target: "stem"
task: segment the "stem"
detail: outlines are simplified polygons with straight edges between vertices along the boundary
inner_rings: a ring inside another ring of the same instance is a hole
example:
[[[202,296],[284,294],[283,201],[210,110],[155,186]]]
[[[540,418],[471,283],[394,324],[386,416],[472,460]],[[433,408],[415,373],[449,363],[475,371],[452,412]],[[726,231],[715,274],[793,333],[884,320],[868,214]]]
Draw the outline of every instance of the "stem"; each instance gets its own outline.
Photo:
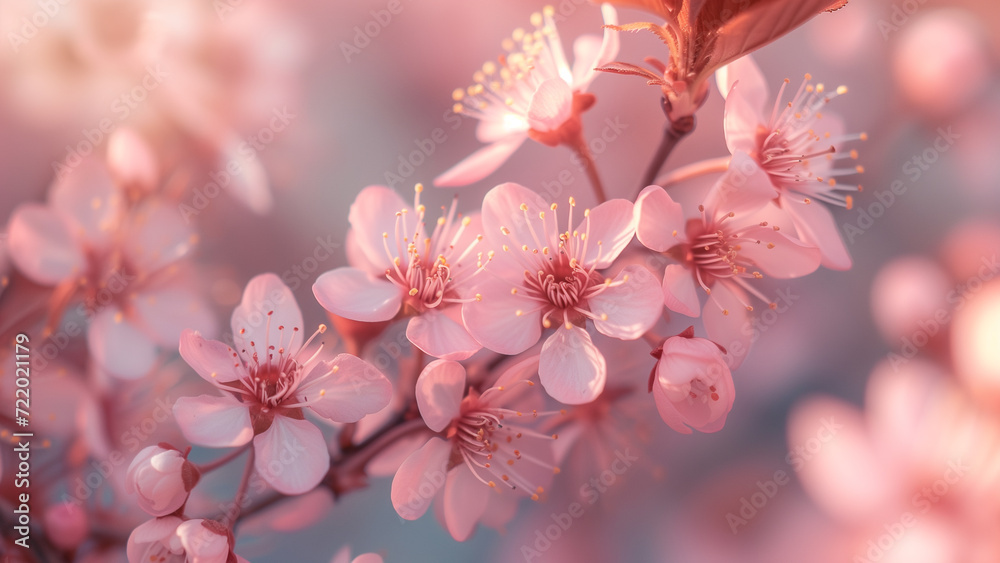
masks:
[[[587,175],[595,195],[598,204],[606,202],[607,198],[596,164],[590,151],[583,137],[582,132],[578,136],[567,144],[574,152],[584,162]]]
[[[667,159],[680,140],[690,133],[695,128],[695,117],[692,115],[683,117],[675,121],[669,121],[669,125],[665,128],[663,137],[660,144],[643,177],[640,190],[649,185],[653,185],[657,175]]]
[[[215,460],[202,465],[197,465],[195,466],[199,473],[204,474],[223,466],[243,453],[252,446],[252,442],[248,442],[247,444]]]
[[[425,423],[421,417],[392,424],[369,438],[357,446],[338,462],[331,467],[331,473],[346,473],[361,468],[379,453],[396,440],[425,427]]]
[[[714,173],[723,172],[727,171],[731,156],[725,156],[712,159],[708,159],[700,161],[675,169],[666,175],[656,180],[655,184],[665,187],[695,178],[699,176]]]
[[[224,522],[229,528],[233,526],[240,516],[242,504],[248,488],[250,477],[254,468],[254,462],[255,452],[251,448],[245,468],[234,499],[234,505],[232,511],[226,515],[226,521]]]

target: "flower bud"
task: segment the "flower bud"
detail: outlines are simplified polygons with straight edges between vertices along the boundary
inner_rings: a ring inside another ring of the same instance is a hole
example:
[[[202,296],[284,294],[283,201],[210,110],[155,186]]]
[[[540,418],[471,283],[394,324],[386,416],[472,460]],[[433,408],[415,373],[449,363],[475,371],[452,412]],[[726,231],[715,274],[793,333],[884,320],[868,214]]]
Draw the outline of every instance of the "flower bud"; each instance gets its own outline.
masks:
[[[185,455],[167,444],[161,444],[145,448],[139,452],[130,465],[126,475],[126,490],[137,495],[139,507],[154,516],[163,516],[173,513],[184,505],[190,492],[198,481],[199,473],[192,463],[187,460]]]
[[[735,394],[731,372],[723,356],[723,349],[715,343],[707,339],[694,337],[693,328],[690,327],[681,334],[668,339],[651,354],[659,360],[650,377],[650,387],[660,416],[673,429],[682,433],[691,433],[691,428],[704,432],[716,432],[724,426],[726,418],[733,405]]]

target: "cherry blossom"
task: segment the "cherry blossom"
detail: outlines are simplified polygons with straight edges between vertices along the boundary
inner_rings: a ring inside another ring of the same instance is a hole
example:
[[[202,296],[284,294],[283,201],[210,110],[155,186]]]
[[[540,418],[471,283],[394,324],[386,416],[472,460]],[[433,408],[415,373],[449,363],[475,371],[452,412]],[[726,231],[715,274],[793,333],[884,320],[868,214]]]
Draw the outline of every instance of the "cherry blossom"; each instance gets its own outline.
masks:
[[[203,379],[216,387],[222,394],[179,398],[174,405],[173,412],[186,438],[196,444],[211,447],[235,447],[253,441],[256,470],[268,484],[284,494],[301,494],[315,487],[327,472],[330,463],[326,442],[319,428],[304,418],[306,412],[334,422],[354,422],[385,407],[391,396],[391,384],[376,368],[354,356],[341,354],[328,361],[322,357],[322,344],[315,351],[308,345],[327,329],[324,324],[304,343],[302,314],[290,290],[273,274],[261,274],[248,283],[239,306],[234,310],[231,322],[236,349],[218,341],[206,340],[197,331],[185,330],[180,339],[180,354]]]
[[[476,287],[483,299],[464,304],[462,314],[471,335],[486,347],[502,354],[520,354],[538,342],[544,329],[555,328],[542,347],[539,374],[542,385],[553,398],[568,404],[586,403],[599,396],[605,385],[607,373],[606,361],[585,328],[590,320],[598,332],[624,341],[641,337],[660,317],[662,298],[654,276],[641,265],[626,266],[613,280],[597,272],[609,267],[634,237],[633,203],[618,198],[583,211],[581,221],[574,226],[575,200],[571,197],[563,231],[556,204],[549,204],[536,193],[515,183],[498,185],[485,196],[483,204],[483,226],[489,243],[497,252],[491,275]]]
[[[140,451],[129,465],[126,476],[126,488],[128,492],[136,494],[139,506],[153,516],[163,516],[173,513],[183,506],[199,477],[197,469],[188,461],[183,453],[165,444],[146,447]]]
[[[469,357],[482,347],[468,332],[461,318],[461,304],[478,298],[470,289],[470,281],[490,258],[475,250],[481,239],[478,214],[457,218],[455,201],[428,234],[425,220],[426,208],[419,202],[423,187],[418,184],[415,190],[414,205],[410,207],[390,188],[370,185],[359,194],[350,211],[351,234],[348,239],[348,253],[352,266],[334,269],[321,275],[313,286],[314,294],[321,305],[330,312],[351,320],[371,322],[388,321],[402,314],[410,317],[406,333],[409,340],[427,354],[444,359],[461,360]]]

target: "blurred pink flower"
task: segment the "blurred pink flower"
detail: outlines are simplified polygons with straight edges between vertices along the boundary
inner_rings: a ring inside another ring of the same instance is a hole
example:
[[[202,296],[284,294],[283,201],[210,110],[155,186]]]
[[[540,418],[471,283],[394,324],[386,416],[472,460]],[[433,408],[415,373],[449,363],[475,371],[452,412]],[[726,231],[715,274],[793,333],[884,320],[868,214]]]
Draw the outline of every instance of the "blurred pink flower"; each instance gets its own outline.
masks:
[[[759,222],[753,216],[776,197],[776,191],[755,161],[745,153],[737,152],[732,158],[728,170],[711,189],[699,209],[700,217],[685,220],[682,208],[660,186],[649,186],[640,193],[636,203],[637,237],[643,245],[680,263],[666,266],[662,283],[664,302],[668,309],[692,317],[702,315],[708,338],[726,348],[733,370],[741,363],[750,347],[752,331],[746,330],[753,307],[747,296],[748,292],[774,307],[773,303],[750,284],[747,280],[763,278],[765,274],[778,278],[804,277],[820,266],[820,250],[787,236],[765,221]],[[709,304],[702,308],[697,292],[699,286],[709,295]]]
[[[529,137],[550,146],[575,142],[580,133],[580,115],[594,104],[595,97],[585,92],[597,75],[594,68],[611,61],[618,53],[618,35],[606,29],[603,38],[585,34],[574,42],[575,64],[570,68],[555,23],[553,7],[549,6],[530,17],[535,30],[526,32],[519,28],[503,45],[508,54],[500,56],[500,66],[488,61],[474,76],[475,84],[467,89],[456,89],[453,94],[454,112],[480,119],[476,137],[487,145],[436,178],[433,183],[438,187],[463,186],[476,182],[495,172]],[[616,10],[605,3],[601,8],[605,24],[617,24]]]
[[[608,268],[631,241],[634,233],[633,203],[618,198],[584,211],[581,223],[573,226],[575,201],[571,196],[564,232],[560,230],[556,203],[549,205],[537,193],[510,182],[493,188],[483,200],[483,224],[487,239],[495,250],[504,249],[495,256],[490,278],[476,287],[483,299],[464,304],[462,314],[470,333],[484,346],[501,354],[516,355],[528,349],[540,339],[543,329],[558,326],[542,347],[539,377],[548,394],[563,403],[578,404],[594,400],[604,389],[607,373],[606,362],[585,328],[589,318],[598,332],[624,341],[640,338],[661,316],[662,298],[654,276],[641,265],[626,266],[613,280],[596,272]]]
[[[847,135],[839,118],[821,111],[832,99],[848,91],[843,85],[828,93],[823,84],[813,85],[808,73],[791,102],[783,103],[783,94],[789,80],[784,81],[769,114],[765,112],[769,95],[765,79],[750,55],[728,64],[716,73],[719,89],[727,99],[724,124],[728,148],[734,154],[741,152],[751,155],[764,170],[771,183],[778,192],[778,205],[790,215],[800,239],[819,248],[823,255],[823,266],[843,271],[851,267],[851,260],[832,215],[821,203],[853,208],[853,197],[848,192],[860,191],[862,186],[838,182],[838,177],[859,175],[864,169],[859,165],[835,168],[836,160],[859,158],[857,151],[842,152],[842,145],[848,141],[868,139],[866,133]]]
[[[417,184],[413,208],[408,207],[393,189],[381,186],[370,186],[361,191],[351,208],[349,219],[352,227],[348,242],[348,258],[353,266],[334,269],[319,276],[313,287],[314,296],[327,311],[351,320],[369,322],[387,321],[397,317],[401,310],[410,317],[406,333],[409,341],[429,355],[452,360],[466,359],[482,347],[469,334],[461,319],[461,304],[477,298],[469,293],[469,281],[483,266],[483,254],[473,252],[481,239],[478,214],[456,219],[456,201],[429,235],[426,230],[425,207],[419,202],[422,186]]]
[[[464,541],[472,534],[478,521],[488,517],[490,512],[503,507],[503,487],[538,500],[558,469],[554,464],[553,442],[558,436],[542,434],[526,425],[518,424],[519,419],[533,420],[548,413],[540,412],[527,403],[533,398],[524,393],[535,384],[524,376],[538,367],[538,357],[529,357],[513,365],[488,389],[481,394],[472,388],[466,393],[466,370],[460,363],[446,360],[437,360],[426,365],[416,383],[416,399],[423,420],[432,431],[445,433],[445,439],[433,436],[401,464],[393,480],[391,494],[393,505],[402,519],[415,520],[424,514],[436,497],[440,506],[444,525],[455,540]]]
[[[43,516],[43,520],[47,535],[55,545],[61,549],[69,551],[76,549],[88,538],[90,531],[90,522],[87,512],[80,506],[71,502],[60,502],[46,508]]]
[[[182,507],[199,478],[198,470],[186,458],[185,454],[166,444],[147,446],[139,452],[128,467],[125,484],[127,492],[136,494],[139,506],[153,516],[163,516],[173,513]]]
[[[217,521],[200,519],[184,520],[175,516],[168,516],[147,521],[135,528],[128,540],[127,553],[129,563],[230,563],[234,561],[238,563],[248,563],[246,559],[232,553],[232,532]]]
[[[185,330],[180,339],[180,354],[200,376],[224,393],[220,396],[181,397],[174,403],[173,412],[185,437],[195,444],[211,447],[234,447],[253,441],[256,471],[275,489],[286,494],[301,494],[315,487],[330,468],[328,451],[322,432],[304,417],[306,410],[334,422],[354,422],[385,407],[391,397],[391,385],[382,373],[366,362],[348,354],[341,354],[330,360],[321,359],[322,345],[313,352],[308,345],[327,329],[324,324],[303,344],[302,315],[291,291],[273,274],[261,274],[247,284],[241,303],[233,312],[231,324],[238,351],[220,342],[203,339],[196,331]]]
[[[708,80],[716,69],[783,36],[823,11],[833,11],[847,4],[846,0],[694,0],[608,0],[611,5],[644,10],[659,16],[666,22],[663,26],[648,22],[640,22],[612,27],[620,31],[649,30],[669,47],[668,65],[650,56],[645,59],[657,72],[630,64],[615,62],[596,70],[638,76],[647,80],[647,84],[661,86],[666,104],[664,108],[671,122],[692,115],[703,104],[708,92]]]
[[[351,552],[349,547],[344,547],[334,555],[330,563],[383,563],[383,558],[375,553],[369,553],[361,554],[352,559],[350,554]]]
[[[667,339],[651,354],[659,360],[650,375],[649,388],[661,417],[671,428],[681,433],[690,434],[692,428],[704,432],[715,432],[722,429],[735,400],[735,392],[731,372],[723,357],[724,349],[710,340],[694,337],[694,327],[689,327],[683,332]]]

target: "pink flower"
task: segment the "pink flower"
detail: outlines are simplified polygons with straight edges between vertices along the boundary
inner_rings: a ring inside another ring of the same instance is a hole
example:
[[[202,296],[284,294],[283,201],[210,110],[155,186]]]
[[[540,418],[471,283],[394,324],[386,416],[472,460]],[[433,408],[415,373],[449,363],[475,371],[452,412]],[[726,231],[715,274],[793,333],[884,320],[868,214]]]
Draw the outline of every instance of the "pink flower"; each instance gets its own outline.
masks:
[[[329,361],[320,358],[322,345],[315,351],[307,349],[312,340],[327,329],[324,324],[303,344],[302,315],[291,291],[273,274],[263,274],[252,279],[245,289],[241,303],[233,312],[231,324],[238,351],[220,342],[203,339],[196,331],[185,330],[180,339],[179,353],[200,376],[224,393],[220,396],[182,397],[175,402],[173,412],[186,438],[195,444],[211,447],[235,447],[253,440],[256,470],[268,484],[284,494],[301,494],[317,486],[329,468],[329,455],[324,437],[315,425],[304,418],[306,411],[335,422],[354,422],[387,406],[391,395],[391,384],[376,368],[354,356],[342,353]]]
[[[239,563],[248,563],[245,559],[232,553],[232,535],[229,529],[216,521],[200,519],[184,520],[175,516],[168,516],[147,521],[135,528],[128,540],[127,553],[129,563],[227,563],[235,560]]]
[[[662,283],[664,303],[671,310],[694,318],[703,313],[704,326],[710,340],[721,344],[729,351],[733,370],[741,363],[749,348],[751,331],[745,330],[753,307],[746,296],[748,292],[774,307],[773,303],[747,281],[769,275],[778,278],[792,278],[806,275],[817,269],[820,263],[820,250],[783,235],[778,229],[756,219],[754,215],[775,198],[776,192],[766,178],[766,173],[745,153],[735,153],[728,170],[712,188],[700,208],[700,217],[685,219],[682,209],[660,186],[649,186],[642,191],[636,203],[637,237],[643,245],[680,263],[666,266]],[[709,304],[702,310],[697,292],[698,286],[709,295]]]
[[[823,266],[843,271],[851,267],[851,260],[832,215],[821,203],[832,204],[852,209],[853,199],[849,192],[861,191],[861,185],[841,183],[838,178],[859,174],[864,171],[860,165],[836,167],[836,161],[844,159],[857,160],[857,150],[842,152],[842,144],[848,141],[868,139],[866,134],[844,135],[842,122],[835,116],[821,111],[830,100],[848,91],[844,86],[827,92],[823,84],[812,85],[808,73],[791,102],[783,102],[782,95],[789,81],[784,81],[772,108],[765,114],[768,90],[763,76],[751,57],[747,56],[731,63],[717,73],[718,87],[726,97],[725,126],[727,145],[732,153],[743,152],[754,158],[767,174],[767,178],[779,194],[778,205],[788,213],[801,240],[819,248],[823,255]]]
[[[137,494],[139,507],[154,516],[164,516],[175,512],[185,504],[189,494],[199,479],[198,471],[193,464],[188,461],[183,453],[167,444],[147,446],[137,454],[127,470],[125,485],[127,492]]]
[[[124,194],[114,183],[105,164],[97,159],[87,159],[53,185],[48,196],[48,205],[25,203],[15,210],[9,225],[10,256],[13,263],[27,277],[40,285],[55,286],[52,315],[58,320],[69,303],[81,301],[75,310],[89,320],[88,343],[90,354],[108,372],[122,378],[137,378],[149,372],[158,360],[159,347],[174,346],[184,326],[195,326],[207,332],[215,332],[215,320],[203,298],[185,284],[177,272],[179,261],[191,251],[198,237],[182,220],[174,206],[156,198],[145,200],[131,208],[127,207]]]
[[[618,198],[584,211],[582,221],[574,227],[575,200],[571,198],[564,231],[560,230],[556,204],[549,205],[538,194],[518,184],[508,183],[496,187],[483,198],[483,226],[493,248],[502,249],[489,271],[496,275],[476,287],[483,299],[463,305],[463,316],[470,333],[487,348],[503,354],[516,355],[537,343],[544,328],[557,327],[541,348],[540,383],[553,398],[568,404],[586,403],[597,397],[604,388],[607,373],[606,362],[585,328],[589,318],[599,333],[623,340],[639,339],[661,316],[662,298],[654,276],[642,266],[628,265],[612,280],[596,272],[609,267],[634,237],[633,203]]]
[[[461,360],[469,357],[482,347],[468,332],[461,319],[461,303],[477,298],[469,295],[468,282],[482,267],[483,255],[473,251],[481,239],[478,215],[456,219],[456,203],[435,225],[428,235],[425,222],[425,208],[420,202],[422,186],[417,184],[413,207],[408,207],[392,189],[380,186],[370,186],[361,191],[351,208],[349,218],[352,228],[348,237],[348,257],[353,267],[338,268],[322,274],[313,286],[315,297],[326,310],[351,320],[368,322],[389,321],[402,312],[410,317],[406,333],[409,340],[427,354],[444,359]]]
[[[359,555],[352,559],[350,555],[351,552],[349,547],[345,547],[336,553],[330,563],[383,563],[383,558],[375,553],[367,553]]]
[[[708,80],[716,69],[783,36],[823,11],[833,11],[844,6],[848,0],[743,0],[736,2],[729,0],[608,0],[611,5],[642,9],[660,16],[665,22],[663,26],[648,22],[638,22],[612,28],[621,31],[647,30],[655,34],[669,49],[668,65],[650,56],[645,59],[658,72],[654,72],[632,64],[615,62],[596,70],[638,76],[647,80],[647,84],[662,86],[666,113],[672,122],[693,114],[703,104],[708,92]]]
[[[474,76],[475,84],[466,90],[458,89],[454,92],[454,112],[480,119],[476,138],[489,145],[474,153],[435,179],[435,186],[463,186],[479,181],[495,171],[530,137],[547,145],[555,146],[579,134],[581,113],[593,105],[596,99],[585,91],[597,75],[593,68],[611,61],[618,53],[618,39],[616,34],[606,29],[603,39],[589,34],[579,37],[574,44],[575,65],[571,68],[566,58],[555,23],[553,7],[546,7],[543,12],[532,14],[531,23],[536,29],[531,33],[519,28],[503,45],[508,54],[500,56],[500,66],[488,61]],[[617,15],[613,8],[606,4],[601,7],[605,24],[617,24]]]
[[[659,360],[650,375],[649,388],[661,417],[671,428],[681,433],[690,434],[692,428],[704,432],[715,432],[722,429],[734,403],[735,391],[730,370],[723,356],[724,349],[710,340],[694,337],[694,327],[689,327],[685,331],[664,341],[652,354]]]
[[[478,521],[487,517],[491,505],[506,495],[496,495],[504,489],[538,500],[558,468],[553,465],[553,441],[557,436],[543,434],[519,423],[519,419],[532,420],[544,414],[526,404],[525,392],[535,383],[523,377],[537,369],[538,361],[536,357],[519,361],[504,372],[492,387],[481,394],[474,389],[466,390],[466,371],[462,365],[449,360],[437,360],[427,365],[417,379],[416,399],[423,420],[433,432],[443,432],[445,437],[432,437],[401,464],[393,480],[391,494],[393,505],[402,519],[415,520],[424,514],[436,497],[445,526],[456,541],[463,541],[471,535]]]
[[[43,520],[47,535],[54,545],[66,551],[74,550],[88,538],[90,530],[89,517],[81,506],[70,502],[61,502],[46,508],[43,516]]]

